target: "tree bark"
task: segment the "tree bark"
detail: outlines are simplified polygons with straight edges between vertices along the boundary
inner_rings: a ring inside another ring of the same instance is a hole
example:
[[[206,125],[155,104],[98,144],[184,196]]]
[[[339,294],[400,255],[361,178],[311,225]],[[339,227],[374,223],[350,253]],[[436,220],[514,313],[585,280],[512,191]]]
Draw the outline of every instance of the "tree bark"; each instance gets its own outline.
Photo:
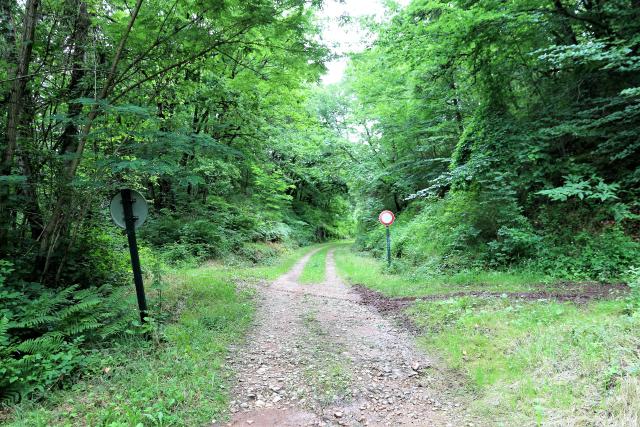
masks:
[[[67,116],[69,120],[60,138],[59,151],[60,154],[71,153],[77,149],[77,142],[78,128],[75,122],[82,110],[82,104],[73,101],[87,92],[80,86],[85,75],[84,59],[86,51],[86,45],[90,22],[86,4],[83,0],[79,5],[79,11],[72,38],[73,50],[71,57],[72,70],[69,85],[67,91],[69,101]]]
[[[37,176],[41,167],[32,154],[31,147],[26,144],[21,144],[16,155],[21,172],[25,179],[24,183],[20,187],[18,191],[20,192],[22,209],[26,220],[25,224],[29,226],[31,234],[31,238],[35,241],[39,238],[42,231],[43,223],[43,217],[38,200],[38,195],[37,188],[38,180]],[[34,121],[35,114],[36,116],[34,101],[35,97],[27,87],[23,95],[24,108],[19,125],[25,140],[33,143],[36,139],[34,129],[31,125]]]
[[[25,7],[24,21],[19,54],[16,59],[14,78],[9,97],[9,104],[2,159],[0,163],[0,176],[8,177],[11,173],[14,163],[14,157],[16,149],[20,116],[24,107],[23,98],[24,91],[28,81],[29,66],[31,61],[38,10],[41,0],[27,0]],[[8,242],[9,221],[11,213],[9,207],[10,187],[7,182],[1,182],[0,187],[0,248],[4,250]],[[7,5],[6,11],[10,12]]]
[[[2,57],[6,62],[10,68],[7,71],[7,77],[15,76],[17,55],[16,48],[15,29],[13,23],[13,9],[12,7],[15,3],[11,0],[0,0],[0,35],[4,40],[7,48]],[[1,94],[0,111],[6,111],[6,109],[10,99],[10,88],[9,88]]]
[[[17,60],[17,64],[13,84],[11,89],[7,122],[5,137],[5,146],[0,171],[1,175],[9,175],[13,164],[13,159],[16,147],[18,130],[19,117],[24,106],[22,97],[28,80],[28,73],[31,60],[39,4],[39,0],[27,0],[25,8],[25,13],[23,30],[20,51]]]

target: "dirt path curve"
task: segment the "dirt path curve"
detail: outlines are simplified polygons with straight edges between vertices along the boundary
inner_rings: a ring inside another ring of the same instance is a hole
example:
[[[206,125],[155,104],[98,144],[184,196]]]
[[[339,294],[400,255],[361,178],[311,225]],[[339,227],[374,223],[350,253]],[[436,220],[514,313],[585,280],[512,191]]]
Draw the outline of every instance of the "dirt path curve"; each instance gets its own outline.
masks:
[[[307,254],[286,274],[269,285],[258,287],[258,309],[254,328],[243,346],[235,350],[229,363],[236,374],[236,384],[232,391],[231,408],[233,415],[229,426],[365,426],[448,426],[474,425],[441,380],[442,373],[432,366],[431,361],[414,347],[412,338],[372,309],[359,303],[360,297],[341,281],[336,272],[333,250],[329,250],[326,263],[326,282],[321,284],[302,285],[297,282],[304,266],[314,252]]]

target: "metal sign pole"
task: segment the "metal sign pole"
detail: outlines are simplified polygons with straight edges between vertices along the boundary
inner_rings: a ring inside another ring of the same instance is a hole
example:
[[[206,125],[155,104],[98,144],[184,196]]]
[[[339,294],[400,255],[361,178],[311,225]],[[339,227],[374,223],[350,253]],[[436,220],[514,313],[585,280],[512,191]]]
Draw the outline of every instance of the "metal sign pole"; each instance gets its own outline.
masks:
[[[147,312],[146,296],[145,295],[137,244],[135,229],[135,224],[136,218],[134,217],[132,208],[133,202],[131,195],[131,190],[127,189],[122,189],[121,194],[124,213],[132,267],[141,321],[144,323]]]
[[[391,265],[391,249],[390,230],[390,226],[386,226],[386,235],[387,255],[387,259],[388,267],[392,266]]]

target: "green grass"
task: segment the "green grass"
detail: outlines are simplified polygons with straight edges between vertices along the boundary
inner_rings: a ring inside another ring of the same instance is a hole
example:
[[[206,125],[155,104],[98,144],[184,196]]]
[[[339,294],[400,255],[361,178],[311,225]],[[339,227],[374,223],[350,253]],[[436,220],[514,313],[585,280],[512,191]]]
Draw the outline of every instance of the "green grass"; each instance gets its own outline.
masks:
[[[123,338],[112,347],[95,353],[96,366],[69,389],[50,393],[45,400],[38,402],[26,402],[15,407],[9,426],[84,425],[132,426],[141,425],[202,425],[224,416],[227,406],[227,384],[222,366],[228,345],[238,339],[248,326],[252,317],[253,307],[248,295],[238,292],[222,271],[210,267],[178,272],[172,276],[170,285],[162,295],[173,319],[156,334],[155,339],[147,340],[138,335]]]
[[[613,425],[640,425],[640,312],[630,316],[626,300],[593,301],[587,305],[544,301],[522,302],[504,298],[457,297],[441,301],[417,301],[406,312],[422,332],[418,344],[430,354],[438,354],[451,369],[462,374],[472,392],[476,394],[471,409],[495,425],[566,425],[570,426]],[[417,296],[465,290],[522,291],[539,287],[540,277],[517,273],[482,272],[460,274],[449,277],[415,278],[385,272],[383,260],[375,260],[343,248],[335,253],[339,272],[352,283],[360,283],[391,296]]]
[[[228,401],[228,373],[223,366],[229,345],[239,339],[250,325],[254,308],[250,294],[236,290],[235,282],[239,280],[271,280],[289,270],[297,260],[314,247],[306,247],[284,253],[281,257],[271,260],[269,265],[254,267],[213,264],[199,268],[180,269],[170,273],[163,288],[161,301],[166,322],[155,330],[152,339],[144,339],[139,333],[123,337],[105,349],[95,351],[81,378],[77,378],[66,389],[47,392],[42,400],[21,402],[1,417],[0,421],[12,426],[87,425],[132,426],[207,425],[226,416]],[[148,286],[148,297],[151,304],[159,304],[159,298],[153,298],[152,286]],[[134,300],[125,302],[135,308]]]
[[[354,253],[348,246],[343,246],[336,250],[336,265],[342,277],[349,282],[355,284],[363,284],[388,296],[398,297],[403,296],[416,296],[475,290],[506,292],[530,291],[540,287],[541,283],[548,282],[548,278],[542,275],[528,272],[511,272],[483,271],[461,272],[450,275],[422,276],[412,275],[412,271],[408,269],[403,275],[388,272],[383,259],[378,260],[363,254]],[[553,287],[549,283],[546,287]]]
[[[299,283],[308,284],[312,283],[317,284],[324,282],[325,276],[326,257],[330,247],[324,247],[311,256],[311,257],[305,266],[299,279]]]
[[[480,397],[474,404],[476,410],[490,417],[504,419],[506,424],[523,421],[535,421],[543,424],[560,422],[564,425],[637,425],[640,415],[640,355],[637,350],[640,346],[640,316],[625,315],[625,301],[608,301],[596,302],[584,307],[570,303],[544,302],[519,303],[506,298],[482,299],[466,297],[434,302],[417,302],[407,312],[425,334],[420,340],[422,347],[430,351],[437,350],[450,367],[465,374],[473,388],[479,392]]]
[[[249,278],[267,280],[274,280],[289,271],[301,257],[318,247],[324,246],[322,244],[307,246],[288,251],[278,257],[271,260],[267,265],[254,267],[249,269],[245,268],[238,269],[234,268],[230,268],[234,275],[240,278]]]

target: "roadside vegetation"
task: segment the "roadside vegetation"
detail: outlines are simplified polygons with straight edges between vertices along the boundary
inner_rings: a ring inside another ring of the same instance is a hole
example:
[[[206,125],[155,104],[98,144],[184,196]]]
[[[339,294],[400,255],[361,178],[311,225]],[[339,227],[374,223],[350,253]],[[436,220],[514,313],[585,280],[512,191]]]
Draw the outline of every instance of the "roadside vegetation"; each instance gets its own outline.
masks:
[[[317,83],[330,50],[318,42],[319,29],[314,16],[320,4],[300,0],[288,1],[163,2],[159,0],[124,2],[120,0],[47,2],[28,0],[0,4],[0,237],[0,411],[11,411],[14,404],[48,398],[96,369],[94,352],[113,351],[114,344],[133,336],[160,334],[158,348],[147,342],[140,351],[157,352],[162,366],[163,348],[190,348],[174,335],[164,336],[178,327],[160,326],[170,306],[203,284],[178,281],[165,291],[154,282],[161,270],[179,271],[211,263],[236,265],[232,272],[240,277],[248,265],[268,265],[255,274],[272,279],[289,268],[297,254],[275,266],[284,248],[295,248],[349,235],[352,225],[343,170],[347,154],[337,147],[347,143],[323,120]],[[162,311],[152,311],[147,326],[140,325],[131,295],[131,276],[126,239],[109,218],[108,202],[122,187],[137,190],[148,200],[149,218],[137,232],[150,301],[162,305]],[[229,295],[202,293],[204,301],[178,304],[175,322],[194,317],[207,317],[207,305],[216,313],[219,300],[244,305],[243,299],[233,300],[231,279],[223,281]],[[165,398],[159,410],[135,406],[150,395],[141,389],[139,398],[123,392],[122,399],[132,398],[131,420],[138,420],[147,409],[155,422],[166,424],[171,405],[180,405],[181,399]],[[237,334],[244,321],[232,309],[228,317],[211,318],[209,327],[225,336]],[[129,416],[127,406],[118,405],[111,420]],[[215,366],[218,354],[214,346],[206,357]],[[142,362],[132,355],[132,370]],[[205,328],[197,326],[193,333],[205,335]],[[164,421],[157,421],[157,412],[165,413]],[[195,365],[193,375],[205,374]]]
[[[8,425],[22,426],[73,425],[204,425],[223,418],[227,411],[230,372],[224,366],[228,346],[238,341],[251,322],[254,307],[250,291],[237,286],[239,282],[272,279],[285,271],[310,248],[287,250],[280,249],[280,255],[268,260],[268,265],[253,266],[233,260],[197,267],[170,268],[148,282],[148,296],[152,306],[152,316],[144,327],[132,319],[129,327],[107,343],[82,351],[81,360],[61,360],[58,370],[66,363],[78,363],[76,367],[63,382],[64,388],[57,389],[62,378],[2,414],[1,420]],[[135,297],[129,292],[117,302],[135,317]]]
[[[629,292],[613,295],[608,299],[576,303],[534,298],[541,289],[554,289],[561,293],[565,287],[551,282],[547,285],[516,274],[495,272],[464,275],[420,278],[413,274],[386,271],[383,257],[376,259],[344,247],[336,253],[336,262],[339,272],[349,283],[363,285],[382,293],[388,298],[414,297],[398,315],[405,316],[416,328],[419,344],[426,352],[438,355],[455,375],[461,374],[475,398],[471,409],[484,418],[506,425],[525,423],[576,425],[636,425],[640,419],[640,356],[637,352],[640,336],[636,333],[640,324],[640,277],[635,270],[629,284]],[[484,292],[488,290],[504,292],[502,296],[486,297],[476,295],[453,297],[446,295],[457,291]],[[533,292],[533,298],[509,297],[508,292]],[[443,297],[436,300],[425,300],[419,297]]]
[[[502,425],[639,425],[640,414],[637,287],[640,252],[639,234],[640,108],[640,7],[634,2],[546,1],[518,0],[500,4],[490,1],[413,0],[387,21],[369,26],[376,39],[369,50],[353,55],[345,83],[336,92],[350,113],[348,118],[362,143],[351,151],[355,160],[349,188],[356,204],[356,252],[343,251],[335,258],[342,277],[398,299],[393,307],[407,307],[402,313],[417,327],[424,350],[438,353],[450,368],[462,374],[478,397],[473,409]],[[377,214],[386,208],[397,213],[391,229],[393,265],[385,267],[385,229],[377,222]],[[598,288],[623,290],[586,303],[577,298],[544,298],[544,291],[587,293]],[[529,293],[516,299],[512,292]]]
[[[365,252],[357,252],[347,246],[337,249],[335,260],[338,268],[345,279],[354,284],[363,284],[388,296],[396,297],[432,295],[465,291],[519,292],[536,290],[542,286],[548,289],[552,289],[556,281],[547,275],[518,271],[506,272],[502,271],[480,270],[461,271],[453,274],[443,274],[439,273],[431,275],[421,274],[413,268],[402,264],[394,260],[390,269],[386,267],[386,261],[384,255],[377,250],[375,258]]]
[[[419,344],[427,351],[436,350],[450,368],[463,374],[477,397],[471,408],[488,419],[508,425],[534,423],[546,425],[637,425],[640,420],[640,358],[638,354],[640,318],[638,313],[630,314],[624,300],[590,302],[584,305],[551,301],[520,301],[507,298],[487,298],[463,297],[431,302],[416,302],[406,313],[420,330]]]
[[[639,0],[515,0],[498,4],[493,0],[412,0],[405,8],[388,1],[385,19],[365,19],[366,49],[352,54],[343,82],[333,85],[320,84],[333,53],[323,42],[318,16],[325,2],[302,0],[216,1],[26,0],[0,2],[0,413],[3,421],[26,424],[202,424],[224,413],[226,394],[222,362],[226,347],[243,333],[252,315],[251,298],[235,286],[236,281],[272,280],[285,272],[314,244],[354,237],[358,254],[341,247],[336,260],[343,277],[393,297],[416,298],[407,314],[422,331],[424,348],[436,349],[452,368],[463,373],[480,396],[477,411],[551,424],[563,416],[577,424],[591,417],[602,423],[638,424],[639,405],[637,335],[640,244],[640,13]],[[149,204],[149,218],[137,232],[151,309],[144,325],[135,310],[126,238],[110,221],[107,203],[123,187],[141,192]],[[629,295],[584,303],[513,299],[508,293],[623,286],[629,284]],[[394,211],[392,267],[383,264],[385,234],[376,217],[384,208]],[[301,274],[305,283],[323,282],[327,249],[323,247]],[[432,302],[426,297],[471,291]],[[487,298],[480,292],[505,293],[507,297]]]
[[[516,0],[497,8],[493,0],[472,1],[415,0],[387,21],[369,28],[377,36],[371,48],[353,56],[345,84],[337,91],[349,112],[348,118],[363,143],[352,151],[355,160],[349,185],[356,205],[358,247],[379,254],[384,250],[384,228],[379,226],[376,215],[385,208],[398,214],[393,229],[395,268],[426,276],[450,275],[470,271],[516,271],[571,280],[619,281],[628,279],[628,272],[640,259],[639,227],[640,109],[639,5],[629,1],[611,2]]]

